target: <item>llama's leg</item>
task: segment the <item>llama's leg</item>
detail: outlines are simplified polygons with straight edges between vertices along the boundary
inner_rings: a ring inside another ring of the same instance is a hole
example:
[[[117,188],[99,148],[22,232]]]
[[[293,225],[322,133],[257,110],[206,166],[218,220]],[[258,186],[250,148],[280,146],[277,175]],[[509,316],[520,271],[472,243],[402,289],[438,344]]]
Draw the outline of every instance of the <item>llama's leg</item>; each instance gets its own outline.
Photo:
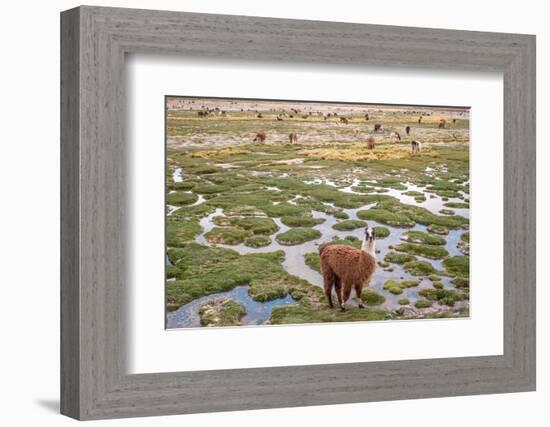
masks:
[[[337,297],[339,306],[342,307],[342,290],[341,292],[342,286],[341,281],[339,277],[335,275],[334,284]]]
[[[347,283],[343,283],[341,292],[342,296],[342,301],[341,299],[340,306],[342,311],[345,311],[345,305],[349,298],[351,293],[352,287],[351,285]]]
[[[330,308],[333,308],[332,295],[332,291],[333,285],[335,281],[335,277],[334,273],[327,268],[322,268],[322,272],[324,285],[324,289],[328,304]]]
[[[355,285],[355,291],[356,295],[355,298],[358,304],[359,309],[360,308],[364,308],[364,306],[363,302],[361,298],[363,285],[361,284],[357,284],[359,285]]]

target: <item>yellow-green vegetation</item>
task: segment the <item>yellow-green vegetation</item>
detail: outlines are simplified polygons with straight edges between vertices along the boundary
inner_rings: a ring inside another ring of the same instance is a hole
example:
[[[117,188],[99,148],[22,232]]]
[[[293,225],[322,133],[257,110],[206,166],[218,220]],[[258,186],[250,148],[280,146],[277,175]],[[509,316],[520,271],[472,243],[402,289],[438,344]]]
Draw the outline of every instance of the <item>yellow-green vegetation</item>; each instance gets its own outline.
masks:
[[[361,297],[362,301],[366,304],[370,306],[380,305],[381,304],[385,302],[386,298],[382,295],[376,292],[371,289],[365,288],[367,289],[363,289]]]
[[[447,227],[440,225],[435,224],[432,224],[428,225],[427,229],[429,232],[441,235],[448,235],[449,231]]]
[[[455,277],[451,282],[456,288],[463,289],[469,289],[469,280],[468,278],[460,277]]]
[[[168,247],[175,247],[183,245],[187,242],[192,241],[203,231],[197,219],[193,218],[187,219],[173,216],[167,218],[166,223],[166,242]]]
[[[446,240],[439,236],[415,230],[410,230],[402,235],[401,239],[410,243],[416,243],[430,245],[446,245]]]
[[[378,227],[374,227],[374,228],[376,235],[376,239],[379,240],[383,239],[390,236],[390,230],[386,227],[380,226],[376,226]]]
[[[246,230],[236,227],[215,227],[205,234],[205,238],[211,243],[215,243],[231,245],[236,245],[244,242],[245,239],[250,236],[250,232]]]
[[[454,215],[454,211],[451,209],[444,208],[439,211],[439,212],[444,215]]]
[[[268,246],[271,242],[271,238],[267,236],[261,235],[256,235],[254,236],[248,237],[244,242],[245,245],[249,247],[255,248]]]
[[[173,267],[177,280],[166,282],[166,296],[169,309],[174,309],[199,297],[230,290],[239,285],[249,285],[249,293],[252,298],[258,301],[266,301],[284,296],[294,289],[299,289],[318,300],[322,297],[317,294],[322,291],[305,281],[289,274],[285,271],[281,264],[284,259],[284,251],[241,255],[230,249],[218,247],[209,247],[194,243],[189,243],[179,248],[168,249],[168,254],[173,263]]]
[[[438,272],[430,263],[423,261],[411,261],[404,264],[404,269],[414,276],[427,276],[431,274]]]
[[[246,313],[245,307],[241,304],[229,298],[211,301],[204,304],[199,308],[200,321],[203,326],[236,326],[241,324],[240,320]]]
[[[409,299],[405,298],[401,298],[403,299],[399,299],[398,302],[399,305],[406,305],[410,304],[410,303]]]
[[[393,294],[397,295],[402,293],[404,289],[417,286],[420,282],[416,280],[404,280],[400,282],[395,280],[391,279],[384,282],[384,289],[387,290]]]
[[[469,256],[453,256],[455,257],[450,257],[444,260],[443,264],[448,274],[454,276],[469,277]]]
[[[312,269],[316,271],[320,272],[320,258],[319,253],[315,252],[309,252],[304,255],[305,263]]]
[[[311,323],[334,322],[367,321],[388,320],[393,317],[390,312],[380,309],[368,307],[364,308],[349,307],[344,312],[334,309],[325,309],[324,307],[302,306],[282,306],[273,309],[270,321],[271,324],[296,324]]]
[[[323,223],[325,220],[322,218],[314,218],[311,216],[282,216],[281,220],[283,224],[289,227],[312,227],[319,224]]]
[[[196,202],[198,198],[196,194],[189,192],[175,191],[177,192],[170,193],[166,195],[166,203],[169,205],[187,205],[192,204]]]
[[[294,245],[317,239],[321,237],[321,232],[315,229],[300,227],[296,228],[292,228],[285,232],[278,234],[275,238],[277,242],[283,245]]]
[[[422,296],[431,301],[436,301],[442,305],[454,306],[455,302],[463,300],[468,297],[464,293],[456,291],[452,289],[436,288],[426,288],[419,290],[418,295]]]
[[[332,229],[333,228],[336,230],[342,231],[347,230],[352,230],[366,226],[366,222],[359,220],[343,220],[333,225]]]
[[[443,204],[445,205],[443,206],[450,208],[469,208],[469,203],[461,202],[447,202]]]
[[[384,261],[397,264],[404,264],[416,260],[416,257],[412,255],[408,254],[391,251],[386,254],[384,258]]]
[[[427,300],[417,300],[414,304],[415,307],[419,309],[428,308],[432,306],[432,302]]]
[[[216,216],[213,217],[213,221],[216,225],[224,227],[231,226],[239,228],[244,230],[249,231],[253,234],[260,234],[269,235],[279,230],[279,228],[272,218],[256,217]]]
[[[364,220],[373,220],[380,223],[395,227],[412,227],[415,225],[414,221],[410,219],[406,216],[398,213],[395,213],[385,209],[372,208],[367,210],[361,210],[356,213],[358,217]]]
[[[395,246],[395,250],[401,252],[405,252],[413,255],[417,255],[432,259],[441,259],[449,255],[447,250],[439,246],[423,244],[405,243],[401,243]]]

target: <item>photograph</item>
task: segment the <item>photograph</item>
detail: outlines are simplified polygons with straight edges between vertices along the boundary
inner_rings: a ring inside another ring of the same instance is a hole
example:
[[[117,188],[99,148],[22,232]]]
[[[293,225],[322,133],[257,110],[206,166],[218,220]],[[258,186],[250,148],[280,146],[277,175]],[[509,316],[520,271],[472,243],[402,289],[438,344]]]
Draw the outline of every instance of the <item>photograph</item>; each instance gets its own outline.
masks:
[[[167,329],[180,328],[296,324],[469,317],[470,108],[458,106],[429,106],[307,101],[212,98],[165,96],[166,188],[166,273],[165,292]]]

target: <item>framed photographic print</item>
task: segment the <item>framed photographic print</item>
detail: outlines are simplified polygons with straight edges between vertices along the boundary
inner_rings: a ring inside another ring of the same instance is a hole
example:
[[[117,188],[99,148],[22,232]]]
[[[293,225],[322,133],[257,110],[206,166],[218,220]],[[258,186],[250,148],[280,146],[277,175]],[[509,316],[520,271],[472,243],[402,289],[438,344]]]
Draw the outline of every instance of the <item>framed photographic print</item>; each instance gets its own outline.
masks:
[[[535,390],[535,41],[534,36],[123,9],[81,7],[61,13],[62,90],[61,109],[62,211],[61,412],[79,420],[296,406]]]

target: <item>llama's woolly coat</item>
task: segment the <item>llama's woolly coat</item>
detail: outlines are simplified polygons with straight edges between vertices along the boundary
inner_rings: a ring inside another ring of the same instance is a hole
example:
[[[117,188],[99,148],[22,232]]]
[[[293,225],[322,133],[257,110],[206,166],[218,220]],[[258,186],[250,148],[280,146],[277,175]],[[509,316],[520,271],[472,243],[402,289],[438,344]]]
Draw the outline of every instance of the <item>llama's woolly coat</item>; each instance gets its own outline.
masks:
[[[326,245],[319,248],[321,263],[320,262],[323,275],[329,274],[334,274],[339,277],[342,282],[352,286],[366,283],[372,276],[376,268],[376,259],[371,255],[359,249],[345,245]]]

